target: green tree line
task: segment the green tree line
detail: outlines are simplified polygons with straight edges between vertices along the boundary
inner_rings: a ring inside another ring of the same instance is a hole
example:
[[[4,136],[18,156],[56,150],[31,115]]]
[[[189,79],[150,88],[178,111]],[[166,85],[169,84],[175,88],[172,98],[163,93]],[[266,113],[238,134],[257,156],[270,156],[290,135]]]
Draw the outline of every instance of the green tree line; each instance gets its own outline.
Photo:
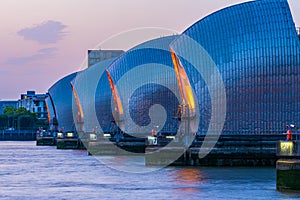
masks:
[[[22,107],[18,108],[17,109],[11,106],[4,107],[3,114],[0,115],[0,130],[10,129],[9,128],[17,130],[34,130],[40,128],[38,127],[42,127],[47,130],[48,125],[46,121],[44,120],[39,120],[37,117],[36,113],[33,113],[29,111]]]

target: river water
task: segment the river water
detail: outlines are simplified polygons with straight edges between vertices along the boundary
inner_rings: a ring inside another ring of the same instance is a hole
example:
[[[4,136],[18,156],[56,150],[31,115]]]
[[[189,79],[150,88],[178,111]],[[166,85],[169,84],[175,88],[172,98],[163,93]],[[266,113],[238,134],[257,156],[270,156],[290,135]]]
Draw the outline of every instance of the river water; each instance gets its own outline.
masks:
[[[95,157],[87,155],[86,151],[70,150],[56,150],[56,147],[39,146],[35,146],[35,142],[0,142],[0,199],[90,199],[166,199],[263,199],[300,199],[300,194],[294,193],[282,193],[276,191],[276,170],[273,168],[228,168],[206,167],[171,167],[155,170],[153,168],[147,173],[132,173],[135,169],[130,173],[114,169],[126,163],[127,157],[103,157],[110,161],[110,166],[103,164]]]

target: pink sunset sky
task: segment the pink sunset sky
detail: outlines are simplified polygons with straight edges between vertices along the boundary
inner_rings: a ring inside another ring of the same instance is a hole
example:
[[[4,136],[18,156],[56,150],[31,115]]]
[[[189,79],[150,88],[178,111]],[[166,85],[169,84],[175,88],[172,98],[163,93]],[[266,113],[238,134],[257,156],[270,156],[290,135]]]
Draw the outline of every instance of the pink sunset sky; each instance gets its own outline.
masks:
[[[0,100],[14,99],[18,99],[21,93],[26,93],[27,90],[34,90],[40,93],[44,93],[58,80],[66,75],[79,70],[81,65],[85,58],[88,49],[92,49],[98,44],[113,35],[132,29],[144,27],[159,27],[174,30],[179,33],[183,31],[189,26],[207,15],[215,11],[228,6],[247,1],[235,0],[115,0],[13,0],[1,0],[0,25],[1,25],[0,40]],[[300,0],[289,0],[290,5],[296,26],[300,26]]]

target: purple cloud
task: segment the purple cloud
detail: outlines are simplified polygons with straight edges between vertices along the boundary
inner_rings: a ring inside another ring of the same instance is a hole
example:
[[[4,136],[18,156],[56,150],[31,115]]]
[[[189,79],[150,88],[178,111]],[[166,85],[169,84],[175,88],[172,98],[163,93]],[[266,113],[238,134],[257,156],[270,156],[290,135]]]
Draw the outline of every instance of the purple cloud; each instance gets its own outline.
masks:
[[[25,40],[29,40],[36,41],[41,44],[46,44],[55,43],[64,37],[66,33],[62,31],[67,27],[67,26],[58,21],[54,21],[50,20],[31,27],[24,28],[17,32],[18,35],[23,37]]]
[[[30,63],[47,59],[53,58],[56,54],[57,48],[43,48],[45,49],[41,49],[35,54],[30,56],[24,57],[13,57],[8,59],[5,63],[5,64],[10,65],[24,65]]]

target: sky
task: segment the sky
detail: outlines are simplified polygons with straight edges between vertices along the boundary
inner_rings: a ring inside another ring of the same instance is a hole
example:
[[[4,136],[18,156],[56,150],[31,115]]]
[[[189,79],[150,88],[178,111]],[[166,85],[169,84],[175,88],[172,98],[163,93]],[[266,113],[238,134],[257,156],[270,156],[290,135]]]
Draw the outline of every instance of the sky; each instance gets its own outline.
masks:
[[[21,93],[26,93],[27,90],[34,90],[39,93],[46,93],[49,88],[59,79],[71,73],[82,69],[82,64],[86,57],[88,49],[92,49],[98,46],[102,42],[114,35],[134,29],[141,29],[144,27],[158,27],[180,33],[197,21],[211,13],[228,6],[247,1],[235,0],[138,0],[21,0],[0,0],[1,4],[0,13],[0,24],[1,28],[0,35],[0,100],[15,100],[19,99]],[[300,0],[288,0],[290,5],[296,26],[300,27]]]

